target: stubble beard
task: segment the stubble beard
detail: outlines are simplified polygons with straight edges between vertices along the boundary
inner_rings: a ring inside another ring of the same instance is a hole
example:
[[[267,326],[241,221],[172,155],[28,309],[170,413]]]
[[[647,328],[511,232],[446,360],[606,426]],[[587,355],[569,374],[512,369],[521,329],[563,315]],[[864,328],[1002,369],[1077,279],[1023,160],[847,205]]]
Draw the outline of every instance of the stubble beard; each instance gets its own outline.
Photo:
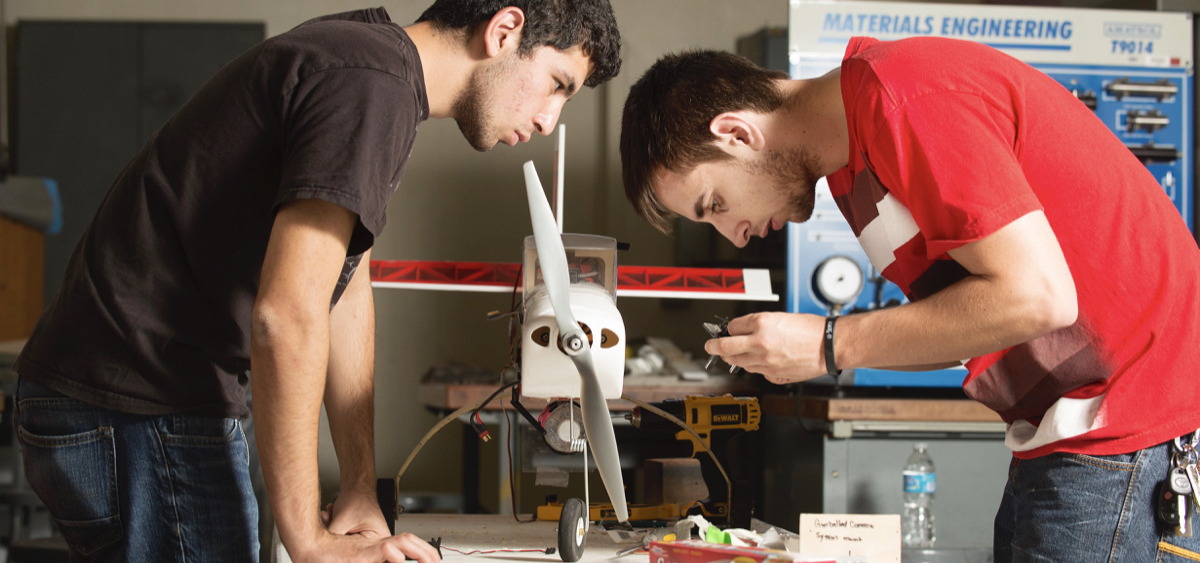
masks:
[[[463,90],[453,104],[452,110],[461,133],[475,150],[482,152],[490,151],[498,141],[498,137],[491,129],[493,117],[492,110],[496,102],[493,94],[497,91],[498,76],[505,71],[505,63],[500,62],[490,67],[484,67],[473,72]]]
[[[822,176],[818,173],[819,161],[814,153],[804,148],[792,147],[784,150],[768,150],[762,163],[755,163],[755,167],[774,181],[774,187],[787,199],[788,220],[792,222],[804,222],[810,219],[815,205],[815,184]]]

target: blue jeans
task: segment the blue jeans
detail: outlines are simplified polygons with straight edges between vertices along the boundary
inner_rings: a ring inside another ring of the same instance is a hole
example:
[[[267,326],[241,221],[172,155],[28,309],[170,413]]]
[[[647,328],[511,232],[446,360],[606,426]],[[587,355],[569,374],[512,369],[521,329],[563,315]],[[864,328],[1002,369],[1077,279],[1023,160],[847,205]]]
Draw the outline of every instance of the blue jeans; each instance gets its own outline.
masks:
[[[1154,515],[1154,496],[1157,484],[1168,476],[1172,444],[1166,443],[1129,454],[1109,456],[1091,456],[1076,454],[1053,454],[1029,460],[1012,460],[1001,506],[994,522],[994,563],[1024,562],[1071,562],[1140,563],[1200,561],[1200,533],[1193,533],[1191,537],[1179,537],[1158,525]],[[1191,518],[1192,526],[1200,524],[1200,518]]]
[[[16,422],[27,480],[51,513],[71,549],[72,561],[121,562],[258,562],[257,508],[248,473],[248,448],[238,419],[177,415],[149,416],[124,413],[93,406],[22,379],[18,384]]]

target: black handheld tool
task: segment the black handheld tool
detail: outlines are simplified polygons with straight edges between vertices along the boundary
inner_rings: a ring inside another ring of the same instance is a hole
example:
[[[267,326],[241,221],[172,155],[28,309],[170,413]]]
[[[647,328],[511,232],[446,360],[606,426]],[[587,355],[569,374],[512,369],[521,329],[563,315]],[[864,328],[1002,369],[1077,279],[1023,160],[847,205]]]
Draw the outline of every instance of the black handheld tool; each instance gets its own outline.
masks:
[[[705,322],[701,324],[711,338],[721,338],[730,336],[728,329],[729,320],[721,317],[715,317],[722,322],[718,323]],[[718,356],[714,355],[710,355],[710,357],[705,365],[705,370],[708,370],[716,360]],[[733,374],[738,372],[741,368],[737,366],[730,365],[729,373]]]
[[[441,549],[442,537],[435,537],[437,538],[432,538],[427,541],[430,545],[434,547],[438,553],[439,558],[444,558]],[[405,560],[407,561],[414,560],[413,558],[406,555]]]

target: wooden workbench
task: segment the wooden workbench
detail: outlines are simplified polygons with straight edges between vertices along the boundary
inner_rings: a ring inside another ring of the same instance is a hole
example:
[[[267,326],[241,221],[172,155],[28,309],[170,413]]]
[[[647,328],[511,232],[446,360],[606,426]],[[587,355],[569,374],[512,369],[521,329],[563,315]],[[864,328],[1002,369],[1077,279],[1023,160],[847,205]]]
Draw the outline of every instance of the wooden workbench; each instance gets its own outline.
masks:
[[[998,414],[979,403],[969,399],[949,399],[836,397],[767,395],[761,399],[763,415],[800,419],[808,428],[824,428],[832,438],[849,438],[856,432],[912,432],[987,433],[1004,435],[1006,425]]]
[[[397,518],[395,531],[412,533],[426,540],[441,536],[443,545],[464,551],[506,548],[511,549],[543,549],[557,546],[557,522],[541,522],[517,523],[512,516],[489,515],[422,514],[402,514]],[[599,526],[593,525],[589,528],[582,563],[615,560],[623,562],[645,562],[648,556],[643,552],[616,558],[616,551],[622,547],[612,541]],[[561,562],[559,555],[529,552],[462,555],[443,549],[443,561],[450,563],[485,560],[547,562]],[[523,520],[531,515],[522,515]]]
[[[903,421],[1001,422],[999,415],[978,402],[966,399],[857,398],[803,397],[768,395],[761,399],[764,414],[780,416],[799,416],[806,419],[829,421],[848,420]]]

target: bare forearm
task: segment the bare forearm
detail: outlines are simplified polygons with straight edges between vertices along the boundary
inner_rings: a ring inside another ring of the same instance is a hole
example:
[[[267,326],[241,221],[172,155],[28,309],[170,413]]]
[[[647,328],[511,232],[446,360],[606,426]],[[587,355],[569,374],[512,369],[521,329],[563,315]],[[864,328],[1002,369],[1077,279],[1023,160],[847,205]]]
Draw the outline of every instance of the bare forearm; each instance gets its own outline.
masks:
[[[1004,349],[1076,323],[1078,304],[1073,279],[1050,225],[1040,211],[1031,212],[983,238],[947,252],[970,275],[927,298],[908,305],[839,318],[833,331],[837,368],[874,367],[909,370],[947,366]],[[762,374],[775,383],[807,380],[827,372],[823,338],[827,320],[815,314],[757,313],[735,319],[728,324],[729,336],[707,341],[705,352],[721,355],[729,363]]]
[[[374,446],[373,437],[374,413],[373,383],[374,349],[374,319],[373,302],[366,265],[370,260],[367,254],[342,298],[330,314],[331,333],[329,371],[325,386],[325,404],[339,464],[343,494],[352,491],[373,494],[375,489]]]
[[[988,354],[1031,340],[1049,332],[1074,324],[1078,312],[1076,292],[1072,276],[1053,231],[1041,210],[1029,213],[982,239],[950,251],[948,255],[972,275],[916,303],[839,320],[835,332],[835,349],[838,365],[847,367],[906,366],[952,362]]]
[[[321,398],[324,385],[329,335],[328,321],[275,316],[269,321],[259,320],[252,336],[252,379],[258,448],[271,507],[284,543],[292,549],[301,548],[323,531],[319,516],[320,496],[317,457],[317,441]]]
[[[920,367],[944,367],[1023,343],[1060,327],[1062,321],[1052,311],[1053,306],[1023,294],[997,291],[993,281],[977,276],[971,276],[923,301],[864,314],[842,317],[836,325],[834,346],[838,368],[875,367],[910,370]]]
[[[255,414],[258,430],[258,447],[269,500],[283,543],[298,561],[321,555],[321,542],[330,539],[320,518],[320,491],[317,460],[319,415],[329,361],[330,325],[329,301],[345,258],[348,241],[356,219],[354,213],[320,200],[303,200],[287,204],[278,210],[264,259],[260,284],[251,316],[251,356]]]
[[[368,371],[366,381],[347,381],[348,378],[330,378],[327,382],[326,398],[325,402],[340,469],[341,490],[375,494],[374,444],[373,437],[374,413],[373,389]]]

